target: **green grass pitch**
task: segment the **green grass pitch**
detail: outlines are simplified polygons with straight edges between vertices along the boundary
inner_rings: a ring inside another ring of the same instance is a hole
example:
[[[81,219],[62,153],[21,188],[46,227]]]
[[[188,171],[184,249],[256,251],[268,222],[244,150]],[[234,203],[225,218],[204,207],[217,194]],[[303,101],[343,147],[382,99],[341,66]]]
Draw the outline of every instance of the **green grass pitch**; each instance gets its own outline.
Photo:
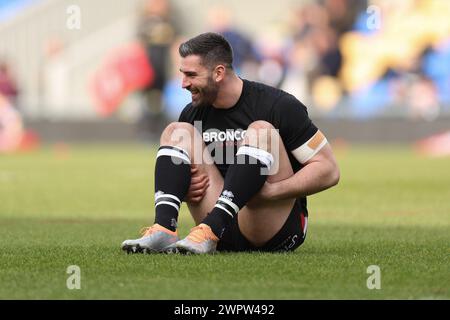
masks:
[[[309,229],[306,242],[292,254],[231,253],[202,256],[159,255],[127,255],[120,250],[120,244],[124,239],[138,236],[139,229],[153,223],[153,175],[155,148],[144,145],[90,146],[48,147],[35,152],[0,156],[0,299],[450,299],[450,162],[449,158],[429,159],[416,155],[409,147],[355,147],[335,151],[342,171],[340,184],[331,190],[309,197]],[[65,284],[70,275],[66,272],[69,265],[78,265],[81,271],[81,289],[69,290]],[[371,264],[380,267],[381,289],[367,289],[367,279],[372,275],[366,271]],[[180,214],[180,236],[185,236],[193,225],[185,205]]]

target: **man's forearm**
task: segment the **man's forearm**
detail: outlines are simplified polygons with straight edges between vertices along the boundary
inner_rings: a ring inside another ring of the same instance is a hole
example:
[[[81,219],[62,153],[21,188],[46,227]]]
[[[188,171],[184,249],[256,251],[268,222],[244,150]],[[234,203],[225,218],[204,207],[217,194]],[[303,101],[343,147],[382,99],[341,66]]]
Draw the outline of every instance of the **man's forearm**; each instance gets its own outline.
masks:
[[[314,162],[307,165],[292,176],[290,178],[277,182],[271,184],[271,195],[274,200],[278,200],[311,195],[331,187],[337,184],[339,178],[335,168],[331,163],[326,165],[318,162]]]

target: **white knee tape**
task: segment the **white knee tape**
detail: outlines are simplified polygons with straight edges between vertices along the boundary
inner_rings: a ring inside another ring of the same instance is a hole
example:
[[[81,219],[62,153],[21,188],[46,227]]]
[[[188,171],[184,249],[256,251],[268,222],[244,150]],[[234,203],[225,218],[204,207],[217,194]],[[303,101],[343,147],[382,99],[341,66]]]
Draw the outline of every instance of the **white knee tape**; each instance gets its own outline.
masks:
[[[251,157],[255,158],[265,165],[269,170],[274,162],[274,158],[271,153],[267,152],[267,151],[250,146],[241,146],[238,150],[238,151],[236,155],[247,155]]]

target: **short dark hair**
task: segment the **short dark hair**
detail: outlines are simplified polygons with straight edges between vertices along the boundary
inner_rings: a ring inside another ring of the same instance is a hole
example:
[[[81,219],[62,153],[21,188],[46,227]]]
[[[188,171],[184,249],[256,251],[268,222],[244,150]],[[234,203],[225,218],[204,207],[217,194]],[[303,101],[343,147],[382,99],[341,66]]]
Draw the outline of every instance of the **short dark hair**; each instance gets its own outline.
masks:
[[[181,44],[179,48],[179,53],[181,57],[186,57],[190,55],[199,55],[202,59],[202,64],[208,67],[214,67],[218,64],[222,64],[226,67],[232,69],[233,57],[233,53],[232,48],[228,41],[221,35],[216,33],[209,32],[198,35]]]

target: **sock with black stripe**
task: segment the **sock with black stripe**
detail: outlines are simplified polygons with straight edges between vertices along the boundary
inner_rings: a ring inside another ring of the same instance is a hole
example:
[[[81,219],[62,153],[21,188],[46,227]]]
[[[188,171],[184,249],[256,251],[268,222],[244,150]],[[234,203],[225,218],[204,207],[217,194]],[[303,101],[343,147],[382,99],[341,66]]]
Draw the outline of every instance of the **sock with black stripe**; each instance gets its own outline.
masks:
[[[269,170],[274,160],[272,155],[267,151],[250,146],[243,146],[240,147],[236,155],[234,164],[230,165],[224,179],[224,186],[221,194],[215,206],[211,212],[202,222],[210,226],[214,234],[219,238],[221,238],[225,229],[231,222],[234,217],[238,212],[263,186],[267,178],[267,174],[263,174],[264,169]]]
[[[158,151],[155,168],[155,223],[156,223],[172,231],[176,231],[179,211],[181,204],[188,191],[191,181],[190,158],[188,153],[182,148],[171,146],[161,146]]]

